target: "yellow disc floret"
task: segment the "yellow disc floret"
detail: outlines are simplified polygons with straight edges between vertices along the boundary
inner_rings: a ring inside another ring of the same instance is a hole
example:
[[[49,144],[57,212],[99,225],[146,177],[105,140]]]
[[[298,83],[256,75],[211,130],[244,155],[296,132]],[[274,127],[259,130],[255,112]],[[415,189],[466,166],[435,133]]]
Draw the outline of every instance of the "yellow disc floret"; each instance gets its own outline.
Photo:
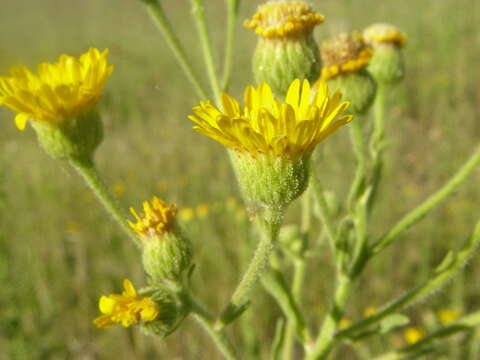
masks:
[[[140,235],[145,236],[151,236],[160,235],[168,231],[172,228],[177,211],[176,205],[172,204],[168,205],[157,197],[153,197],[152,202],[144,201],[143,206],[144,213],[140,217],[134,208],[130,208],[131,212],[137,220],[137,224],[129,221],[129,225]]]
[[[388,24],[373,24],[365,29],[363,33],[366,42],[367,42],[373,46],[380,44],[392,44],[396,46],[401,47],[405,46],[407,36],[399,31],[395,26]]]
[[[107,59],[108,49],[100,53],[98,49],[92,48],[78,58],[62,54],[56,63],[42,63],[38,65],[38,72],[34,75],[25,65],[12,68],[10,77],[0,77],[0,104],[5,106],[17,112],[15,120],[17,127],[22,130],[29,119],[46,122],[53,124],[60,124],[64,121],[90,110],[97,102],[102,93],[106,81],[114,67],[108,64]]]
[[[283,157],[289,156],[297,158],[310,155],[316,145],[331,134],[337,129],[351,120],[351,116],[341,116],[342,112],[349,106],[348,102],[341,102],[341,94],[337,92],[330,96],[326,84],[321,85],[317,93],[311,99],[311,91],[309,82],[304,79],[303,84],[297,79],[292,82],[289,88],[284,103],[273,96],[270,86],[262,82],[257,88],[250,86],[246,88],[244,96],[245,107],[242,109],[237,101],[226,94],[222,94],[222,103],[223,111],[219,110],[212,102],[201,102],[199,106],[192,108],[195,114],[188,117],[198,125],[193,128],[203,134],[210,137],[235,151],[248,153],[254,158],[261,154],[273,155]]]
[[[125,328],[138,323],[151,321],[155,320],[159,313],[159,307],[151,298],[139,296],[136,291],[133,285],[129,280],[125,279],[123,283],[124,291],[120,294],[112,294],[108,296],[101,296],[99,303],[99,309],[103,315],[94,320],[94,324],[99,328],[108,328],[117,324],[122,324]]]
[[[302,1],[270,1],[259,6],[257,11],[253,16],[251,20],[245,20],[244,25],[253,30],[259,35],[265,38],[280,38],[296,36],[307,32],[311,32],[315,26],[323,22],[324,18],[321,14],[314,12],[311,6]]]
[[[321,79],[323,81],[344,73],[352,72],[356,72],[367,66],[373,54],[371,48],[367,47],[363,39],[363,37],[355,33],[351,34],[344,33],[338,35],[330,40],[326,40],[322,45],[321,50],[321,55],[324,67],[322,68]]]

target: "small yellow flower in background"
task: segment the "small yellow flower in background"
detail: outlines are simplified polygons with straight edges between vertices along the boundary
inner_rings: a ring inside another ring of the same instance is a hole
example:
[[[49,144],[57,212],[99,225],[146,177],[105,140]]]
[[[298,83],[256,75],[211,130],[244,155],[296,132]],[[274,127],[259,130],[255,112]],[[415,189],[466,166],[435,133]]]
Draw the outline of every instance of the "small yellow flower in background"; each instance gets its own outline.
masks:
[[[425,334],[424,330],[418,327],[409,327],[405,329],[404,333],[404,337],[408,344],[414,344],[421,340],[425,335]]]
[[[193,219],[194,215],[194,210],[191,208],[183,208],[179,211],[179,215],[178,215],[181,221],[187,222]]]
[[[399,31],[395,26],[388,24],[373,24],[365,29],[363,33],[366,42],[370,43],[373,47],[380,44],[390,44],[395,45],[399,47],[404,47],[406,43],[407,36]]]
[[[199,218],[203,218],[207,216],[209,212],[209,206],[205,204],[201,204],[196,207],[196,213]]]
[[[289,36],[295,37],[304,32],[311,32],[315,26],[323,23],[324,17],[320,14],[313,11],[310,5],[302,1],[286,1],[282,2],[274,1],[270,1],[259,6],[257,11],[253,16],[251,20],[245,20],[243,25],[255,31],[257,35],[267,38],[281,38]]]
[[[169,205],[155,196],[151,202],[145,201],[143,204],[143,208],[144,212],[140,217],[133,207],[129,209],[138,222],[136,223],[129,221],[129,225],[140,235],[146,237],[162,235],[164,233],[169,231],[174,223],[174,219],[177,213],[177,207],[173,204]]]
[[[227,198],[226,202],[226,206],[229,210],[233,210],[237,207],[238,203],[237,199],[235,197],[231,196]]]
[[[68,221],[66,224],[66,230],[67,232],[72,234],[80,232],[79,231],[79,224],[77,222],[73,221]]]
[[[97,318],[92,322],[99,328],[108,328],[117,324],[121,324],[124,328],[138,323],[152,321],[156,319],[159,313],[159,307],[150,297],[142,297],[138,295],[132,283],[126,278],[123,283],[124,291],[120,294],[112,294],[108,296],[101,296],[99,303],[99,309],[103,315]]]
[[[338,327],[342,330],[348,328],[351,324],[352,323],[350,319],[345,317],[344,317],[340,319]]]
[[[201,102],[199,106],[192,108],[195,114],[188,117],[197,124],[193,129],[207,136],[238,152],[246,153],[255,158],[262,154],[297,158],[310,155],[314,149],[316,145],[352,119],[351,115],[339,116],[350,104],[340,101],[342,95],[338,92],[330,96],[326,85],[321,86],[312,100],[309,82],[305,80],[302,85],[299,80],[294,80],[290,86],[284,103],[274,97],[268,84],[262,83],[256,88],[252,86],[247,87],[244,94],[245,104],[243,110],[235,99],[226,94],[222,94],[222,107],[224,111],[219,110],[212,102]]]
[[[115,182],[112,187],[112,192],[114,196],[118,197],[122,197],[125,193],[126,189],[125,182],[121,180],[120,180],[116,182]]]
[[[437,315],[439,320],[441,324],[446,325],[453,323],[458,320],[461,314],[461,312],[457,310],[453,309],[442,309],[438,311]]]
[[[377,312],[377,308],[374,306],[369,306],[364,309],[363,314],[364,317],[368,317],[376,313]]]
[[[371,48],[367,47],[361,35],[355,33],[351,34],[344,33],[324,42],[321,48],[321,55],[324,67],[322,68],[321,77],[321,82],[345,73],[352,72],[356,72],[366,67],[371,59],[373,52]]]
[[[78,58],[66,55],[61,55],[57,63],[42,63],[38,65],[38,75],[33,74],[26,66],[12,67],[10,77],[0,77],[0,104],[17,112],[15,123],[20,130],[24,129],[29,119],[50,124],[58,125],[92,109],[100,97],[107,79],[113,70],[113,66],[107,63],[108,49],[100,53],[98,49],[92,48]]]

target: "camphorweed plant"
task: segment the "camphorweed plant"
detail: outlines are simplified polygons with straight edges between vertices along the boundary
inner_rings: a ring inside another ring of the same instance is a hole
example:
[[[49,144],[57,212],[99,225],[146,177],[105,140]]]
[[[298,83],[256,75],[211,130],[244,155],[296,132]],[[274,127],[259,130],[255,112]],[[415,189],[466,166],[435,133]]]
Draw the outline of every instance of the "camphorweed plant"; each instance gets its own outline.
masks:
[[[191,64],[191,60],[168,19],[161,0],[138,0],[145,6],[201,100],[188,117],[196,124],[193,129],[225,145],[250,218],[258,236],[257,247],[230,299],[221,309],[207,309],[193,292],[195,239],[189,239],[177,218],[177,207],[156,197],[144,202],[142,212],[131,208],[131,218],[110,193],[95,166],[94,153],[103,139],[102,117],[96,106],[113,67],[107,60],[108,50],[90,49],[79,57],[61,55],[57,62],[39,64],[37,74],[22,66],[12,68],[10,76],[0,77],[0,103],[16,112],[15,122],[20,131],[30,124],[36,133],[40,144],[52,158],[71,164],[125,233],[138,247],[147,285],[136,289],[130,280],[123,279],[123,293],[101,296],[99,303],[100,316],[92,322],[101,330],[119,324],[125,327],[136,326],[145,334],[165,337],[171,334],[191,315],[204,328],[226,359],[245,358],[244,352],[229,340],[225,329],[248,312],[258,281],[274,299],[284,315],[277,323],[269,354],[272,359],[300,359],[300,347],[306,360],[326,359],[340,343],[349,343],[361,353],[361,341],[386,335],[409,322],[401,312],[404,308],[442,289],[473,255],[480,240],[480,222],[476,225],[460,251],[450,251],[426,280],[354,323],[342,322],[348,300],[355,301],[354,287],[368,263],[456,190],[480,163],[480,146],[448,182],[400,219],[380,237],[372,237],[372,212],[377,201],[384,167],[386,138],[385,121],[388,96],[405,75],[402,52],[407,37],[391,25],[379,24],[368,27],[363,33],[340,34],[317,47],[313,31],[325,18],[304,1],[273,1],[260,5],[257,13],[244,23],[259,36],[253,60],[253,73],[257,84],[245,88],[243,104],[227,93],[233,67],[235,36],[240,0],[226,0],[227,28],[222,75],[218,73],[207,21],[204,0],[191,0],[192,12],[203,54],[209,87],[203,84]],[[317,169],[322,163],[315,155],[316,147],[336,131],[343,131],[348,127],[352,130],[352,148],[357,166],[343,213],[335,211]],[[315,214],[327,239],[336,274],[336,284],[328,308],[316,329],[302,306],[302,289],[318,279],[307,276],[306,269],[317,253],[308,239],[312,237]],[[376,359],[404,359],[435,352],[438,340],[462,332],[468,332],[480,324],[480,312],[462,315],[424,335],[419,330],[409,346],[378,355]],[[289,207],[298,197],[302,202],[301,225],[284,225],[284,217]],[[294,274],[290,285],[280,256],[293,264]],[[373,103],[374,113],[371,120],[368,112]]]

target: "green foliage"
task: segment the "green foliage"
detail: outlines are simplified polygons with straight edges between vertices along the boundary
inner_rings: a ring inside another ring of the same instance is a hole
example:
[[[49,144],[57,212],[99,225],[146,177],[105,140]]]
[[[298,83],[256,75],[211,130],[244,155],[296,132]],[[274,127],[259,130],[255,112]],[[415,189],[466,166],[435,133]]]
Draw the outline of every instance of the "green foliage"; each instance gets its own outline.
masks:
[[[206,217],[197,216],[183,225],[195,249],[196,268],[193,284],[210,307],[218,310],[228,299],[250,256],[257,236],[250,232],[241,205],[229,206],[226,199],[237,192],[226,154],[219,146],[194,133],[184,115],[197,99],[138,3],[126,0],[117,1],[113,12],[111,3],[86,0],[79,2],[31,2],[27,12],[15,1],[5,2],[0,15],[0,42],[4,50],[0,59],[0,73],[4,75],[11,64],[51,59],[61,52],[80,53],[93,44],[110,48],[116,68],[102,109],[105,114],[105,141],[98,153],[98,165],[110,185],[119,180],[126,182],[126,193],[118,200],[128,205],[161,193],[185,208],[207,203],[210,211]],[[95,329],[90,321],[97,316],[98,295],[118,288],[119,279],[130,277],[143,281],[138,252],[71,173],[39,151],[32,132],[17,133],[10,112],[0,109],[2,124],[0,170],[0,326],[1,359],[109,358],[196,358],[221,359],[216,350],[201,331],[186,325],[164,341],[152,337],[144,338],[136,331],[120,329],[106,332]],[[315,35],[318,40],[337,27],[339,17],[357,29],[383,18],[395,23],[411,36],[404,53],[407,64],[405,84],[395,90],[395,102],[387,116],[388,151],[383,181],[372,217],[379,236],[448,179],[478,141],[479,92],[477,66],[480,48],[471,46],[478,36],[479,12],[471,11],[471,1],[418,2],[412,0],[382,3],[371,0],[364,2],[328,1],[315,4],[327,19]],[[421,278],[469,231],[478,215],[478,172],[460,192],[389,248],[365,270],[360,286],[354,289],[355,301],[343,317],[360,321],[362,310],[369,305],[379,306],[425,279]],[[273,358],[278,358],[287,327],[272,299],[259,288],[244,318],[248,316],[248,328],[239,323],[234,325],[238,347],[250,348],[248,359],[265,359],[273,341]],[[327,312],[334,279],[323,228],[314,223],[308,256],[311,260],[305,278],[303,306],[308,328],[317,328],[320,314]],[[431,320],[438,309],[455,307],[466,313],[478,308],[478,260],[473,259],[467,269],[466,280],[459,297],[449,286],[435,297],[406,310],[411,322],[434,330],[440,326]],[[336,134],[334,142],[326,143],[319,164],[321,183],[338,194],[347,194],[354,161],[346,134]],[[400,327],[404,317],[387,317],[381,324],[389,334],[355,354],[346,345],[334,353],[334,359],[368,359],[405,344]],[[232,75],[235,92],[251,81],[250,62],[253,49],[252,35],[245,31],[240,34]],[[182,20],[189,10],[182,2],[166,8],[178,33],[184,35],[185,47],[199,55],[193,26]],[[476,335],[465,336],[460,353],[453,349],[459,342],[442,339],[444,353],[455,359],[475,359],[480,357]],[[222,28],[223,20],[220,5],[210,17],[212,29]],[[468,319],[447,331],[464,334],[464,327],[479,323]],[[241,19],[252,13],[256,3],[244,1]],[[288,220],[298,221],[298,206],[294,205],[287,215]],[[283,303],[294,316],[295,308],[286,296]],[[290,269],[290,262],[279,254],[279,261]],[[223,34],[218,30],[212,40],[217,43]],[[453,265],[448,260],[439,271]],[[337,218],[337,209],[327,215]],[[283,283],[275,289],[282,295]],[[293,281],[287,272],[286,284]],[[201,68],[200,60],[191,66]]]

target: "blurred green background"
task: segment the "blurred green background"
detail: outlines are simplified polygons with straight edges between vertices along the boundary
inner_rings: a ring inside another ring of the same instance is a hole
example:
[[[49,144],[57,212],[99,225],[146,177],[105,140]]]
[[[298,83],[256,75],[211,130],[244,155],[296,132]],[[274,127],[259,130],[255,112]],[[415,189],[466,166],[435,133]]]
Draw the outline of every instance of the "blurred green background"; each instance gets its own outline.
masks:
[[[155,195],[179,205],[183,222],[195,246],[197,268],[194,277],[195,288],[212,309],[221,310],[245,267],[254,241],[223,146],[191,130],[192,124],[186,117],[198,100],[139,1],[129,0],[3,0],[0,15],[0,74],[7,75],[9,66],[56,60],[60,53],[78,55],[90,47],[109,48],[114,70],[101,104],[107,137],[97,152],[98,166],[121,203],[138,207],[142,201]],[[101,208],[76,175],[65,165],[50,159],[38,146],[32,129],[20,133],[14,126],[12,112],[0,107],[0,340],[0,359],[221,359],[207,337],[188,319],[178,331],[165,340],[143,336],[135,329],[96,330],[90,321],[98,315],[98,296],[120,290],[122,279],[130,278],[138,287],[145,283],[137,251]],[[480,136],[480,3],[476,0],[426,0],[382,1],[324,0],[311,2],[327,19],[315,32],[318,42],[340,31],[360,29],[374,22],[391,22],[409,35],[405,54],[408,76],[396,90],[388,115],[388,142],[386,175],[374,221],[373,235],[386,230],[396,219],[446,181],[474,148]],[[384,258],[371,264],[351,298],[347,319],[360,319],[367,306],[378,306],[424,279],[449,248],[457,248],[469,233],[480,212],[480,174],[477,170],[458,192],[383,254]],[[480,261],[475,258],[449,287],[406,311],[414,326],[424,331],[435,324],[438,312],[447,309],[463,313],[479,309],[480,301]],[[236,343],[246,351],[246,359],[266,359],[279,310],[259,286],[250,310],[231,332]],[[328,189],[336,192],[341,201],[354,169],[347,131],[343,130],[321,145],[322,161],[316,164]],[[309,263],[304,305],[309,325],[316,328],[329,302],[334,277],[327,247]],[[188,1],[163,0],[166,9],[205,84],[204,68]],[[231,92],[238,96],[251,81],[250,58],[257,38],[239,24]],[[208,0],[209,17],[218,59],[223,55],[225,21],[223,0]],[[366,358],[406,344],[402,328],[394,335],[369,342],[364,350]],[[478,340],[474,335],[463,348],[452,346],[445,359],[467,359],[463,349],[478,350]],[[242,0],[241,19],[251,16],[259,1]],[[357,359],[346,346],[335,355],[334,359]],[[298,203],[290,209],[288,221],[297,221]],[[454,344],[465,340],[456,338]]]

